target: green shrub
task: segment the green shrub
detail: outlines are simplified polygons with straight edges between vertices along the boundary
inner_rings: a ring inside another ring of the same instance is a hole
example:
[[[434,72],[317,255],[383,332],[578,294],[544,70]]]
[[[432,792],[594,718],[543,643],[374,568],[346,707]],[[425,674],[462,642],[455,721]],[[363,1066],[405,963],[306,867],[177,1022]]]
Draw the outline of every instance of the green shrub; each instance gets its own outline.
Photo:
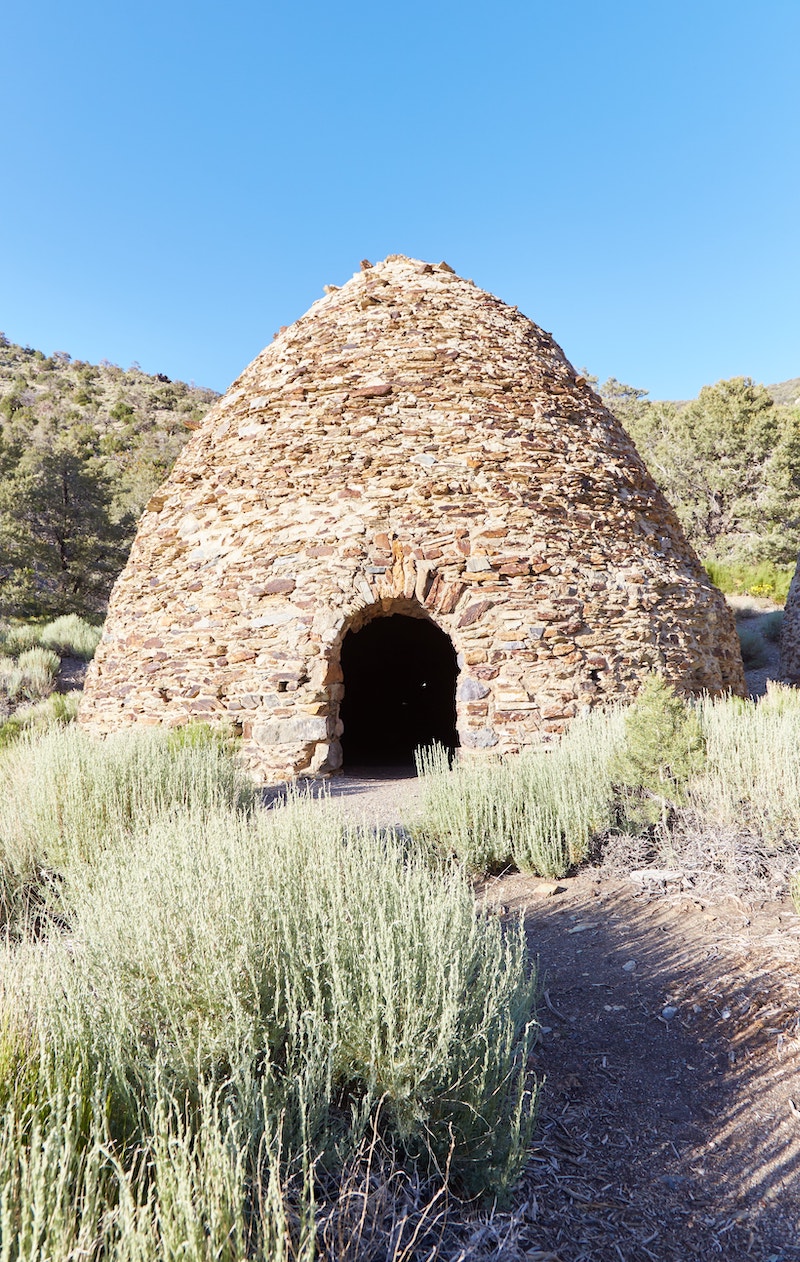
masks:
[[[230,752],[218,743],[195,746],[171,746],[167,731],[121,732],[101,741],[72,726],[59,726],[17,742],[6,751],[0,765],[0,868],[25,883],[38,871],[61,870],[66,863],[91,862],[116,838],[124,837],[162,813],[187,808],[211,811],[222,806],[250,811],[258,795],[251,781]]]
[[[624,739],[613,759],[610,771],[613,781],[623,791],[625,813],[634,825],[666,819],[670,811],[683,800],[684,789],[690,777],[702,768],[705,756],[705,741],[698,715],[660,674],[652,673],[643,681],[636,699],[624,714]]]
[[[753,628],[737,626],[737,631],[740,643],[743,663],[746,669],[757,669],[763,667],[767,660],[767,652],[761,632]]]
[[[0,693],[12,702],[16,700],[21,691],[23,680],[23,673],[14,658],[3,655],[0,659]]]
[[[285,810],[238,819],[227,812],[165,818],[66,877],[66,900],[81,929],[57,989],[72,1039],[92,1040],[103,1061],[125,1060],[125,1080],[134,1074],[143,1092],[159,1067],[181,1096],[209,1076],[241,1074],[242,1088],[258,1054],[280,1071],[272,1087],[291,1122],[293,1146],[301,1140],[297,1083],[302,1082],[324,1131],[336,1119],[326,1116],[333,1102],[366,1118],[378,1103],[395,1140],[415,1157],[431,1150],[444,1161],[451,1133],[457,1138],[460,1175],[466,1182],[495,1181],[520,1157],[513,1115],[522,1098],[503,1087],[527,1044],[533,993],[526,977],[521,933],[505,933],[496,919],[476,916],[470,884],[456,871],[433,871],[394,837],[343,833],[335,814],[297,801]],[[74,993],[68,978],[85,974]],[[149,1032],[159,1030],[158,1048]]]
[[[14,993],[13,977],[5,979],[12,984],[0,986],[0,1118],[4,1113],[9,1100],[27,1097],[29,1103],[36,1085],[35,1048],[28,1019],[19,995]],[[2,1242],[2,1229],[0,1225],[0,1245]],[[0,1224],[2,1218],[0,1209]]]
[[[576,721],[555,751],[476,763],[462,763],[449,770],[444,755],[424,754],[421,767],[423,816],[419,831],[422,838],[456,856],[474,873],[512,865],[557,876],[585,858],[588,843],[619,826],[627,833],[649,833],[654,822],[662,825],[657,838],[669,848],[687,838],[706,838],[704,854],[738,872],[737,848],[752,838],[774,855],[781,851],[780,869],[800,853],[800,690],[773,684],[758,702],[733,697],[685,702],[655,676],[628,710],[616,707]],[[558,787],[543,788],[534,778],[560,748],[572,757],[550,763]]]
[[[756,565],[731,562],[721,562],[710,558],[703,564],[713,584],[726,594],[747,594],[756,597],[768,597],[778,603],[784,605],[794,572],[794,566],[779,566],[769,562],[763,562]]]
[[[366,1144],[342,1169],[338,1178],[313,1179],[319,1169],[312,1149],[305,1148],[295,1170],[286,1168],[280,1134],[264,1106],[258,1151],[246,1135],[247,1120],[225,1111],[214,1092],[205,1088],[191,1124],[179,1102],[165,1094],[132,1150],[119,1147],[104,1111],[103,1079],[86,1088],[79,1073],[41,1097],[47,1107],[27,1116],[17,1105],[0,1119],[0,1200],[3,1216],[3,1258],[15,1262],[49,1259],[71,1262],[93,1257],[123,1262],[240,1262],[245,1258],[310,1262],[323,1258],[396,1259],[452,1257],[447,1201],[437,1189],[428,1204],[418,1205],[426,1186],[412,1173],[387,1160],[378,1143]]]
[[[40,631],[40,644],[58,653],[60,657],[71,656],[87,661],[92,659],[102,634],[102,629],[92,625],[74,613],[60,617],[46,624]]]
[[[545,876],[561,876],[586,858],[592,838],[608,827],[611,816],[610,756],[620,737],[619,716],[597,712],[574,722],[568,733],[554,747],[502,758],[457,762],[452,769],[442,750],[419,751],[418,767],[422,782],[423,817],[418,830],[427,842],[451,852],[474,873],[501,869],[510,865]]]
[[[314,1257],[314,1166],[335,1172],[372,1128],[387,1148],[434,1175],[448,1168],[459,1190],[502,1194],[523,1164],[537,1096],[527,1068],[536,1028],[532,1013],[535,986],[521,926],[505,930],[498,918],[477,913],[471,886],[460,869],[432,866],[405,839],[344,832],[332,808],[295,799],[282,809],[251,813],[181,808],[127,833],[114,833],[90,866],[66,854],[58,894],[64,926],[39,942],[0,945],[0,1073],[0,1199],[4,1258],[112,1256],[118,1259],[293,1257]]]
[[[16,657],[20,654],[40,644],[41,626],[35,623],[19,623],[0,627],[0,652],[11,657]]]
[[[230,1117],[215,1120],[213,1104],[202,1113],[192,1129],[179,1108],[168,1097],[157,1120],[138,1146],[137,1161],[118,1157],[104,1110],[103,1081],[93,1084],[87,1110],[84,1084],[78,1075],[52,1096],[46,1120],[37,1115],[28,1121],[16,1109],[7,1115],[0,1132],[0,1190],[4,1211],[4,1259],[15,1262],[49,1259],[71,1262],[86,1258],[114,1258],[115,1262],[158,1262],[179,1258],[191,1262],[238,1262],[248,1257],[312,1262],[317,1255],[307,1224],[313,1223],[313,1201],[297,1214],[274,1158],[275,1141],[266,1143],[260,1158],[246,1162],[242,1159],[240,1129]]]
[[[40,646],[36,646],[23,651],[17,659],[17,665],[24,673],[31,674],[42,673],[48,675],[51,681],[58,672],[60,665],[59,655],[48,648]]]
[[[21,652],[18,658],[0,657],[0,690],[11,703],[21,700],[36,701],[48,696],[53,690],[55,677],[60,666],[60,659],[50,651],[39,647],[33,647]]]
[[[764,638],[771,643],[778,643],[780,640],[784,615],[782,610],[777,610],[765,616],[761,624],[761,632]]]
[[[757,703],[736,698],[700,701],[696,705],[706,742],[706,763],[686,788],[686,804],[693,817],[724,835],[750,833],[768,847],[800,845],[800,692],[793,688],[773,685]]]
[[[74,721],[76,717],[81,695],[76,691],[65,694],[52,693],[44,700],[19,707],[7,718],[0,722],[0,750],[13,743],[25,733],[40,733],[54,726],[63,726]]]
[[[50,650],[42,647],[36,647],[27,650],[18,657],[17,665],[22,675],[20,694],[30,701],[40,700],[48,696],[54,688],[55,680],[61,664],[58,655]]]

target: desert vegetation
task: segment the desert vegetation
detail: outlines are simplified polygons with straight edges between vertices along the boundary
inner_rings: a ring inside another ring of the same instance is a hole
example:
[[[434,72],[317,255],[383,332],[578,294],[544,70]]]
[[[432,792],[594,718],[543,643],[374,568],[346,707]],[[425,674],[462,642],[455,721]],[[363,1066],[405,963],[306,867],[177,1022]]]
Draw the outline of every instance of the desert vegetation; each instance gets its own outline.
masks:
[[[461,762],[452,767],[442,751],[421,752],[419,760],[423,797],[422,836],[457,857],[474,875],[511,867],[549,877],[562,877],[590,858],[601,858],[606,847],[628,867],[650,863],[669,866],[680,856],[682,864],[722,876],[742,888],[761,878],[783,888],[800,862],[800,751],[797,743],[800,697],[795,689],[773,685],[759,702],[736,698],[683,700],[656,674],[646,681],[633,705],[592,712],[577,721],[555,747],[473,765]]]
[[[150,495],[163,480],[192,429],[197,426],[215,398],[214,392],[144,373],[136,364],[127,370],[106,362],[96,365],[74,360],[63,351],[47,357],[42,352],[13,344],[0,333],[0,616],[51,616],[75,612],[92,618],[104,610],[110,588],[126,559],[138,519]]]
[[[417,755],[423,795],[423,821],[419,828],[427,843],[450,852],[474,875],[512,866],[545,876],[561,876],[586,859],[593,838],[605,832],[611,824],[611,756],[621,737],[621,714],[614,712],[607,715],[595,714],[573,727],[553,749],[502,759],[483,758],[476,762],[452,762],[441,747],[422,751]]]
[[[0,968],[0,1248],[7,1259],[313,1257],[323,1253],[354,1184],[414,1171],[423,1207],[389,1230],[383,1256],[410,1256],[411,1237],[436,1228],[435,1200],[446,1184],[463,1194],[497,1197],[512,1184],[525,1159],[537,1097],[526,1067],[535,1034],[534,975],[519,928],[478,912],[464,869],[389,831],[378,837],[344,829],[332,808],[293,797],[279,809],[265,810],[237,766],[227,741],[204,730],[120,736],[98,745],[73,727],[24,738],[5,752],[0,769],[0,913],[5,937]],[[359,1159],[373,1171],[355,1179]]]
[[[24,733],[0,754],[0,1248],[7,1259],[110,1257],[123,1259],[458,1257],[469,1216],[510,1195],[524,1166],[535,1122],[539,1086],[528,1069],[537,1037],[537,978],[519,923],[476,908],[474,880],[507,867],[556,878],[587,863],[676,866],[738,889],[797,886],[800,792],[797,693],[774,686],[763,700],[682,700],[655,674],[630,708],[590,713],[550,750],[450,767],[441,750],[421,753],[422,816],[411,832],[345,828],[333,804],[294,794],[269,809],[237,764],[234,738],[204,726],[116,735],[100,743],[62,722]]]
[[[79,693],[76,688],[64,693],[58,691],[63,664],[71,659],[80,665],[91,660],[100,638],[101,628],[71,613],[49,621],[26,621],[0,622],[0,747],[8,744],[24,732],[70,722],[76,715]]]
[[[696,399],[682,403],[648,401],[646,392],[610,379],[598,388],[602,398],[627,428],[648,468],[674,508],[695,550],[709,565],[713,581],[722,583],[723,588],[783,599],[800,542],[800,433],[797,398],[777,387],[766,387],[742,376],[703,387]]]

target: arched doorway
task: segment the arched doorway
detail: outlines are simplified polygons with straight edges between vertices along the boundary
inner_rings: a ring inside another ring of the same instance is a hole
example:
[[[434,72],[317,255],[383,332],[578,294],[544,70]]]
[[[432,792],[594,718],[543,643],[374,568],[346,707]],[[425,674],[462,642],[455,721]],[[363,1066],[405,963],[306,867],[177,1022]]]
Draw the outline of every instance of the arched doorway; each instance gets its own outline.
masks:
[[[342,645],[341,660],[345,690],[340,712],[344,730],[342,737],[344,766],[413,766],[415,748],[437,742],[452,751],[458,744],[455,697],[458,670],[455,651],[449,637],[430,620],[399,614],[375,617],[358,630],[347,632]]]

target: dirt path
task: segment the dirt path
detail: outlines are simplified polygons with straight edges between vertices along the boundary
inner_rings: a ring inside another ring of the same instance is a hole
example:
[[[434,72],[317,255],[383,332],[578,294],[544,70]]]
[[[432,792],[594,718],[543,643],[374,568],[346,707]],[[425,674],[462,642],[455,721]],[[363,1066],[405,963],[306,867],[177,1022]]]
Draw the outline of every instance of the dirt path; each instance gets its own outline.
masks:
[[[748,908],[736,900],[715,901],[679,881],[642,883],[596,868],[560,882],[556,893],[540,894],[549,884],[518,874],[486,881],[480,897],[507,916],[523,915],[532,953],[538,960],[544,991],[539,1010],[543,1031],[532,1066],[544,1081],[540,1120],[531,1161],[516,1197],[514,1244],[502,1262],[686,1262],[691,1259],[756,1259],[760,1262],[800,1262],[800,921],[789,900]],[[419,807],[419,783],[412,778],[371,772],[334,781],[329,789],[350,822],[371,826],[410,821]]]
[[[559,1262],[628,1262],[717,1258],[785,1262],[800,1257],[800,949],[800,921],[789,905],[777,904],[748,913],[736,904],[708,905],[678,886],[647,889],[629,880],[608,880],[596,869],[561,883],[559,892],[547,898],[536,894],[542,883],[516,874],[487,884],[486,901],[523,915],[532,952],[538,957],[544,991],[539,1014],[543,1029],[534,1068],[545,1077],[540,1124],[530,1166],[523,1183],[526,1223],[519,1243]]]
[[[764,658],[763,666],[746,670],[746,678],[750,697],[755,698],[765,695],[769,681],[781,681],[780,645],[763,634],[765,627],[771,616],[780,610],[781,606],[766,598],[746,596],[728,595],[726,599],[736,615],[739,627],[761,635]]]
[[[336,776],[324,781],[308,781],[306,790],[319,797],[329,797],[335,801],[345,821],[350,824],[374,828],[378,827],[391,828],[413,823],[420,810],[420,781],[410,772],[378,767],[366,769],[355,768],[346,775]],[[285,784],[265,789],[266,803],[280,802],[285,796]]]

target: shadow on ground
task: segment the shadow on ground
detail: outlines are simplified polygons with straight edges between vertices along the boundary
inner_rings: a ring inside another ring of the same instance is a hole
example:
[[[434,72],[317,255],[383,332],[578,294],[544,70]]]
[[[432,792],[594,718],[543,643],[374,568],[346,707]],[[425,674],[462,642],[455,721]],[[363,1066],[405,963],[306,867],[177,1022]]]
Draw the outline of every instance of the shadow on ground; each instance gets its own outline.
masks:
[[[519,874],[487,880],[479,897],[508,917],[523,915],[531,952],[538,960],[543,992],[538,1012],[543,1032],[530,1066],[545,1083],[531,1161],[515,1193],[501,1262],[683,1262],[710,1259],[800,1262],[800,921],[787,901],[751,909],[734,899],[716,901],[688,886],[642,886],[600,869],[585,869],[548,897],[537,892],[554,886]],[[332,795],[348,822],[387,827],[408,818],[418,805],[419,781],[400,770],[371,769],[307,786],[314,795]],[[285,785],[266,791],[268,801],[283,800]]]
[[[544,1029],[533,1066],[545,1079],[540,1126],[525,1183],[528,1248],[549,1251],[561,1262],[637,1262],[641,1259],[757,1258],[761,1261],[800,1258],[800,1082],[797,1078],[800,1018],[796,938],[773,913],[751,916],[733,905],[724,910],[699,904],[689,895],[651,897],[586,871],[551,898],[530,897],[536,883],[518,876],[498,880],[485,894],[509,913],[523,910],[530,946],[539,961],[543,990],[539,1015]]]

